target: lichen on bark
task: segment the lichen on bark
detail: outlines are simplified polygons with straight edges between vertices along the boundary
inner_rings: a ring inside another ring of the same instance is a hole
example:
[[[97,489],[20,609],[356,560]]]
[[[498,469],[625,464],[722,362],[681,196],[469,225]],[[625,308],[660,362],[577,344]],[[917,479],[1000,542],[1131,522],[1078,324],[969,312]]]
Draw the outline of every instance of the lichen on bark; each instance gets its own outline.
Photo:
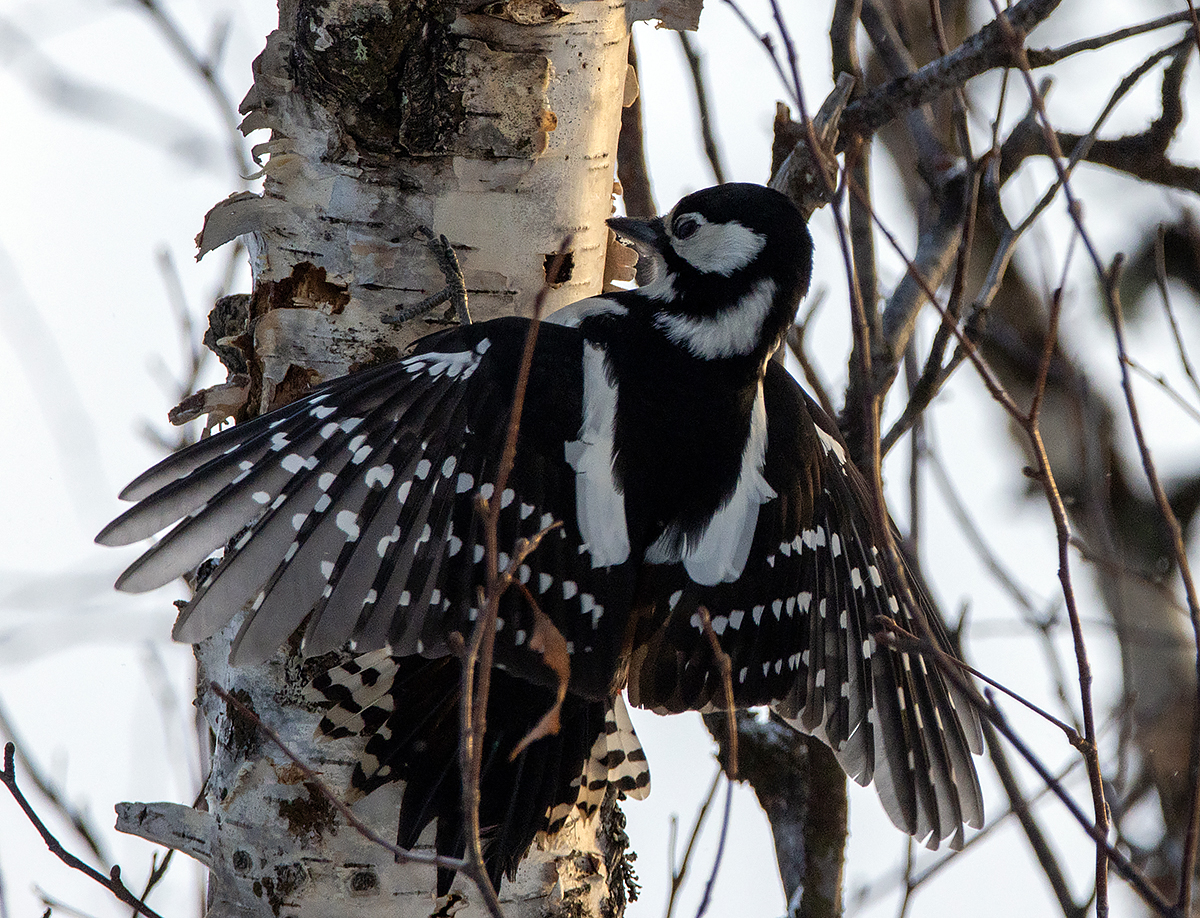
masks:
[[[450,32],[459,13],[459,4],[445,0],[345,4],[303,0],[298,7],[293,60],[297,90],[312,101],[337,114],[343,131],[354,140],[359,153],[391,156],[401,151],[412,156],[444,153],[463,119],[462,92],[454,88],[463,66],[456,38]]]

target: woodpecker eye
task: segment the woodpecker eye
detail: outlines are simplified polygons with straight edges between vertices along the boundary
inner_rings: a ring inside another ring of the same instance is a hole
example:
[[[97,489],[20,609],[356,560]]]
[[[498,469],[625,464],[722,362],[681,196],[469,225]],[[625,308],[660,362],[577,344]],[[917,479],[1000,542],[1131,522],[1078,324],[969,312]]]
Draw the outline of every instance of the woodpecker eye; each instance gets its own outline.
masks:
[[[686,239],[693,235],[700,225],[693,217],[685,215],[679,218],[674,222],[673,229],[673,235],[679,239]]]

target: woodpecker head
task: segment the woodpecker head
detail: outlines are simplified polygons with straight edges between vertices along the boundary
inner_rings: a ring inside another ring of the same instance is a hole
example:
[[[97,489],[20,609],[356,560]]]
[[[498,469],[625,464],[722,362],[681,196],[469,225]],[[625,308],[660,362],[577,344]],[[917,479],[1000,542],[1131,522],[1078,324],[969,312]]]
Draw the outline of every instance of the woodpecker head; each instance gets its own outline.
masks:
[[[812,241],[800,213],[785,195],[755,184],[732,183],[701,190],[682,199],[666,216],[647,220],[614,217],[607,222],[618,235],[632,242],[643,258],[651,258],[656,266],[653,282],[641,288],[642,295],[653,302],[655,324],[672,340],[702,359],[769,356],[792,321],[798,303],[807,290],[811,269]]]

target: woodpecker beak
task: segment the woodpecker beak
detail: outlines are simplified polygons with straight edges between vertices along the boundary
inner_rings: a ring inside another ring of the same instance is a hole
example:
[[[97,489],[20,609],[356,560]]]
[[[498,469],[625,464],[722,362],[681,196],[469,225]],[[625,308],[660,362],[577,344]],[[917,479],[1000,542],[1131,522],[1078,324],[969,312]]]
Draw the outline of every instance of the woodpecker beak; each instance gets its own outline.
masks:
[[[666,249],[668,242],[664,222],[660,216],[647,220],[625,217],[612,217],[607,220],[608,224],[619,237],[633,244],[638,251],[648,250],[652,254],[659,255]]]

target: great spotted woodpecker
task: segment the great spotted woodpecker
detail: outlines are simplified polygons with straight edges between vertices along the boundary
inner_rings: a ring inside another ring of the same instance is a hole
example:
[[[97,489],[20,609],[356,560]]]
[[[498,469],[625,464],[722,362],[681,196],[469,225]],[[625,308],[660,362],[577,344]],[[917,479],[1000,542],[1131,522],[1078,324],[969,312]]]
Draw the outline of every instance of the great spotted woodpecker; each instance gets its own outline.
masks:
[[[556,828],[573,808],[594,809],[609,782],[635,797],[648,790],[648,772],[620,699],[663,713],[721,704],[722,684],[701,610],[730,662],[735,704],[770,705],[792,725],[827,742],[850,778],[874,785],[893,823],[933,846],[982,823],[982,802],[971,755],[982,749],[978,721],[962,693],[926,660],[876,640],[880,615],[918,632],[924,600],[917,583],[906,589],[869,511],[867,486],[848,456],[836,426],[772,357],[810,283],[812,243],[802,217],[785,196],[757,185],[728,184],[689,194],[663,219],[608,221],[656,265],[652,283],[579,301],[554,314],[539,328],[512,475],[498,494],[494,486],[529,321],[509,317],[430,334],[404,358],[328,382],[280,410],[234,426],[170,457],[134,480],[120,497],[139,502],[97,536],[104,545],[130,544],[180,522],[119,578],[120,590],[147,591],[187,572],[223,546],[225,555],[181,612],[173,634],[182,641],[202,641],[248,610],[230,653],[234,665],[264,660],[303,625],[303,652],[312,656],[350,644],[362,657],[315,680],[313,691],[329,705],[324,730],[370,737],[353,783],[364,793],[396,778],[407,781],[398,839],[408,846],[437,818],[439,850],[457,855],[463,843],[458,805],[456,692],[458,669],[447,636],[471,632],[486,557],[476,496],[499,503],[500,569],[517,541],[550,531],[513,572],[524,589],[505,592],[498,614],[488,747],[495,750],[481,801],[488,863],[494,879],[513,869],[539,829]],[[535,622],[531,599],[562,634],[570,655],[569,689],[560,734],[537,741],[514,763],[508,755],[551,703],[559,678],[529,644]]]

